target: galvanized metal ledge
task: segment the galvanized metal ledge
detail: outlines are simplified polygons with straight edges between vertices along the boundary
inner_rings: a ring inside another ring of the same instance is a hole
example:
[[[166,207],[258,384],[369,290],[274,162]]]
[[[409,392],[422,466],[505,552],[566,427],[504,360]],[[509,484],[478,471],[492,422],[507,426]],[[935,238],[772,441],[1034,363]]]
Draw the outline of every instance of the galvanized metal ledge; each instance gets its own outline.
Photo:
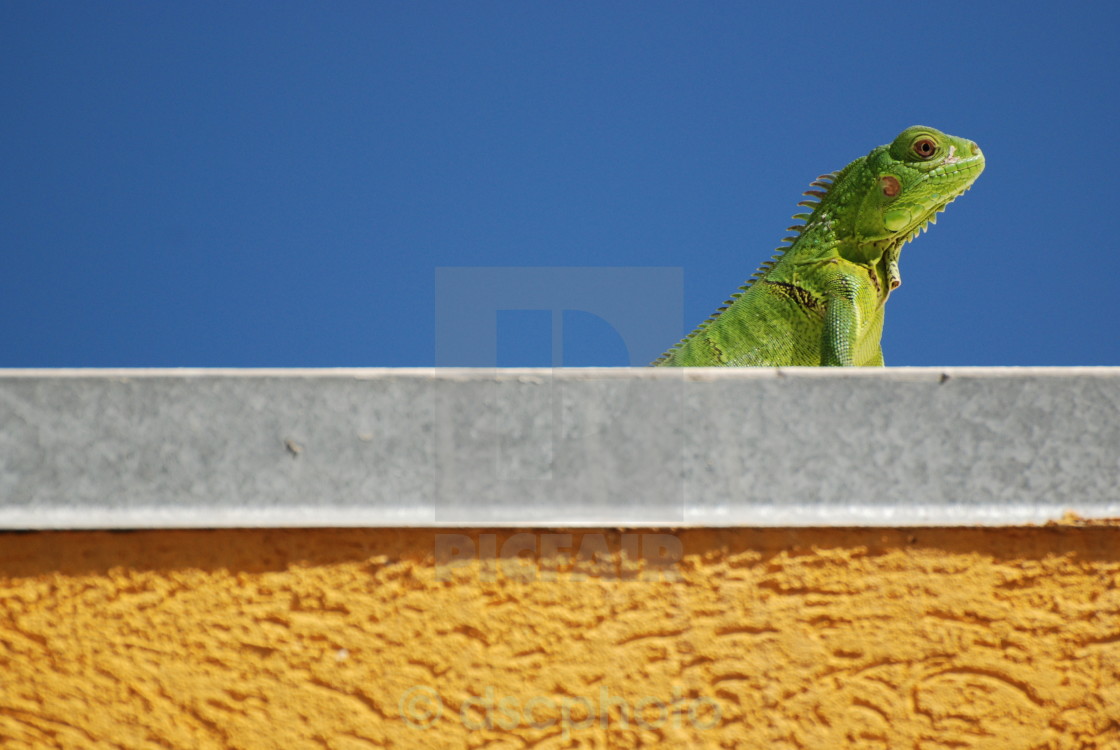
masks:
[[[380,526],[902,526],[1042,523],[1073,513],[1084,518],[1120,518],[1120,368],[800,368],[344,369],[0,370],[0,529]]]

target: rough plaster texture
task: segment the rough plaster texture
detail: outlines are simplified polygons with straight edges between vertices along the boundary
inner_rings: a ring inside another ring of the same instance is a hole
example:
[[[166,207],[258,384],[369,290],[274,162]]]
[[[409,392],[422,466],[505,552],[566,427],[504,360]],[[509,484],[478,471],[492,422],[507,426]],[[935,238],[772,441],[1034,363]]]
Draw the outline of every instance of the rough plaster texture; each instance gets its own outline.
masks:
[[[1006,524],[1058,520],[1069,510],[1083,517],[1120,517],[1120,368],[1022,369],[739,368],[498,370],[0,371],[0,528],[544,525],[726,526]]]
[[[511,530],[254,530],[8,533],[0,535],[0,744],[4,748],[529,748],[691,748],[999,750],[1115,750],[1120,747],[1120,527],[858,529],[537,530],[516,538]],[[632,542],[655,534],[655,553]],[[494,560],[519,550],[521,559]]]

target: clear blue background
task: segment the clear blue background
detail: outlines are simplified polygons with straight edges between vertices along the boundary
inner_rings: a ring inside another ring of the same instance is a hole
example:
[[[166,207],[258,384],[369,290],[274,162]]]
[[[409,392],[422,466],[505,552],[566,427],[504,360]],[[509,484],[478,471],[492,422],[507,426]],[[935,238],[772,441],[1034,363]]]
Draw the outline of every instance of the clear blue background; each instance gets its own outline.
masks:
[[[776,247],[807,183],[920,122],[979,142],[989,166],[974,188],[902,254],[903,287],[889,301],[884,347],[889,365],[1120,365],[1115,294],[1120,268],[1116,223],[1118,12],[1113,4],[596,2],[316,2],[296,3],[6,2],[0,5],[0,366],[408,366],[434,363],[434,272],[440,266],[676,266],[684,269],[684,332],[710,314]],[[565,364],[626,364],[631,356],[607,325],[565,314]],[[548,319],[502,316],[499,360],[504,366],[549,364]]]

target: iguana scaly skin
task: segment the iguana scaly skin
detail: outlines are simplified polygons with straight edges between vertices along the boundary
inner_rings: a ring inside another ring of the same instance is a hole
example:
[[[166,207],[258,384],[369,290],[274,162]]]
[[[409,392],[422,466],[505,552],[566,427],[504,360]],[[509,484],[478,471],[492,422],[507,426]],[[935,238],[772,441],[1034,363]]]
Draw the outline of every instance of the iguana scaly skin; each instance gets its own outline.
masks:
[[[928,127],[916,126],[904,130],[891,144],[879,147],[835,173],[820,176],[804,194],[817,199],[800,202],[812,211],[793,216],[804,223],[790,227],[789,245],[780,248],[723,307],[677,345],[652,364],[662,366],[883,366],[881,342],[885,300],[900,283],[898,260],[901,246],[924,230],[948,204],[968,189],[984,168],[984,156],[974,141],[950,136]]]

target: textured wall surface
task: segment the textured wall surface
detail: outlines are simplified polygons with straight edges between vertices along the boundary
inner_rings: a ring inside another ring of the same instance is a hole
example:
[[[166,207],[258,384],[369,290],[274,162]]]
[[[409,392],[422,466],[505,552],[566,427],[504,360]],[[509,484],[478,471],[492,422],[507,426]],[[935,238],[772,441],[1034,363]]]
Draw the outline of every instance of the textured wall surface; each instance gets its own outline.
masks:
[[[1120,749],[1120,527],[1067,525],[1036,528],[944,529],[610,531],[266,530],[11,533],[0,535],[0,747],[8,748],[539,748],[835,748],[951,750]]]

